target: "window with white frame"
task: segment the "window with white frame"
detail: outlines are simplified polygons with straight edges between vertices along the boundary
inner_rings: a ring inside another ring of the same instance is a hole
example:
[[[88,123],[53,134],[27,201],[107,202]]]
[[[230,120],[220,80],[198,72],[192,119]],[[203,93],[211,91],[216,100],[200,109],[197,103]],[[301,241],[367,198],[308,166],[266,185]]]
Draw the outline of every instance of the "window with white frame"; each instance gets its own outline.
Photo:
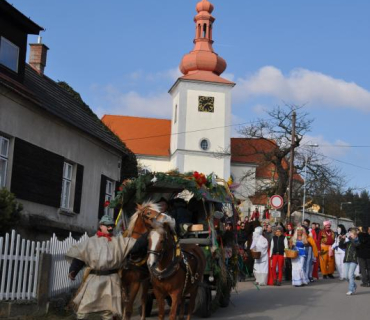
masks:
[[[10,69],[16,72],[18,72],[19,49],[19,47],[14,44],[10,41],[3,37],[1,37],[0,40],[0,63]]]
[[[72,192],[73,172],[73,164],[66,162],[64,162],[63,175],[62,189],[61,202],[61,208],[67,210],[71,210],[71,196]]]
[[[114,184],[112,181],[108,180],[106,182],[105,198],[105,202],[107,203],[111,201],[113,197],[114,193]],[[109,216],[113,217],[113,209],[108,206],[105,206],[104,210],[104,214],[107,215],[111,215]]]
[[[8,164],[9,144],[9,139],[6,138],[2,136],[0,136],[0,188],[5,187],[6,181],[7,168]]]

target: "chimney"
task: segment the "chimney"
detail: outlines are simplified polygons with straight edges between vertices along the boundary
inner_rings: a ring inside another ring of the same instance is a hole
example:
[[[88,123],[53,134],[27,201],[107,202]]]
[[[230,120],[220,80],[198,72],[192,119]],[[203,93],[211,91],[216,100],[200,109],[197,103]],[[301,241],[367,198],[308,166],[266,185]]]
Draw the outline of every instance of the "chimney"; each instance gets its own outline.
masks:
[[[30,53],[29,64],[40,74],[44,74],[44,69],[46,65],[47,51],[49,48],[43,44],[42,43],[42,39],[40,35],[38,38],[38,43],[30,44]]]

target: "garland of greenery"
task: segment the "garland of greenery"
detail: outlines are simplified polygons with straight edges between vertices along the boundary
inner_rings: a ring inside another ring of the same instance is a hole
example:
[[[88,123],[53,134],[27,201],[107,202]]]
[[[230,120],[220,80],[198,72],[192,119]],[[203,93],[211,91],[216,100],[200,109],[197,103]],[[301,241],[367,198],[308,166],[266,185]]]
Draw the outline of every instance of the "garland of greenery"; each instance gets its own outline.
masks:
[[[233,196],[226,186],[218,184],[215,180],[215,176],[212,174],[206,177],[203,175],[196,172],[190,172],[182,174],[176,171],[165,173],[160,172],[141,175],[137,178],[123,181],[115,198],[110,203],[110,207],[124,207],[130,203],[141,203],[149,196],[149,187],[156,186],[160,188],[177,188],[187,190],[193,193],[197,199],[201,199],[212,200],[222,202],[233,202]]]

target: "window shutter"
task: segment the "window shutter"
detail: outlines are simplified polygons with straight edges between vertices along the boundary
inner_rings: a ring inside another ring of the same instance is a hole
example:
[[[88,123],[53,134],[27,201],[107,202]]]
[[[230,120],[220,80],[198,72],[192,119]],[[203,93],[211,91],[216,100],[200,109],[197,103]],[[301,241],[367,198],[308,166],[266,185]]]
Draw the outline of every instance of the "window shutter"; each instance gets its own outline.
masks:
[[[62,182],[64,158],[63,157],[27,142],[18,138],[15,139],[14,152],[11,186],[11,191],[15,194],[17,198],[58,208],[60,207],[62,186]]]
[[[75,194],[74,201],[73,212],[78,213],[80,213],[81,205],[82,194],[83,178],[84,166],[77,164],[76,182],[75,187]]]
[[[121,208],[120,204],[118,207],[114,208],[114,220],[115,222],[117,218],[120,210]],[[115,198],[117,194],[117,193],[119,190],[121,184],[119,183],[121,182],[116,181],[115,184],[115,193],[113,198]]]
[[[104,214],[105,193],[106,189],[107,177],[103,175],[101,175],[100,195],[99,198],[99,208],[98,215],[99,221]]]

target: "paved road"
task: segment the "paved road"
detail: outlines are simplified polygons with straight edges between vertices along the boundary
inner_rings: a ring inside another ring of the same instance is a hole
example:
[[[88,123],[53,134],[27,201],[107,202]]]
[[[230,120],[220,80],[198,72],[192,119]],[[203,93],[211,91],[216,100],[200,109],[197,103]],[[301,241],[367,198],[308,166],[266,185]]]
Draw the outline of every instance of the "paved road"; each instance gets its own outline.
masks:
[[[257,320],[324,320],[322,319],[335,320],[370,319],[370,288],[363,288],[359,286],[360,282],[357,280],[358,288],[355,296],[347,296],[347,282],[335,280],[320,280],[305,287],[297,288],[286,282],[280,287],[269,286],[258,289],[250,282],[243,282],[238,284],[237,291],[232,294],[232,302],[228,308],[220,308],[213,314],[210,319],[219,319],[242,320],[246,319]],[[157,319],[157,315],[154,310],[152,317],[147,319]],[[203,318],[192,316],[194,320]],[[140,319],[135,316],[135,320]],[[168,313],[165,318],[168,319]]]
[[[235,320],[242,319],[265,320],[287,320],[291,319],[298,320],[330,319],[337,320],[370,319],[370,288],[363,288],[358,285],[357,293],[353,296],[346,296],[347,288],[347,282],[335,280],[320,280],[305,287],[297,288],[290,285],[291,284],[284,281],[282,287],[272,287],[274,286],[262,287],[259,290],[250,282],[239,283],[237,290],[232,296],[232,304],[227,308],[223,309],[219,309],[212,315],[212,319],[231,319]],[[201,319],[195,317],[192,319]]]
[[[256,288],[252,282],[246,282],[238,283],[237,292],[233,292],[231,303],[228,308],[220,308],[208,319],[218,319],[243,320],[247,319],[256,320],[355,320],[361,320],[370,319],[370,288],[363,288],[359,286],[360,281],[357,281],[358,287],[356,295],[352,296],[346,296],[347,288],[347,282],[335,280],[320,280],[305,287],[297,288],[286,282],[280,287],[275,287],[271,286]],[[44,320],[73,320],[74,316],[64,317],[55,317],[51,316],[41,318]],[[155,309],[152,315],[148,320],[158,320],[156,310]],[[203,319],[193,315],[193,320],[198,320]],[[139,316],[134,316],[131,320],[139,320]],[[98,317],[91,317],[91,320],[98,320]],[[165,317],[168,319],[168,312]]]

